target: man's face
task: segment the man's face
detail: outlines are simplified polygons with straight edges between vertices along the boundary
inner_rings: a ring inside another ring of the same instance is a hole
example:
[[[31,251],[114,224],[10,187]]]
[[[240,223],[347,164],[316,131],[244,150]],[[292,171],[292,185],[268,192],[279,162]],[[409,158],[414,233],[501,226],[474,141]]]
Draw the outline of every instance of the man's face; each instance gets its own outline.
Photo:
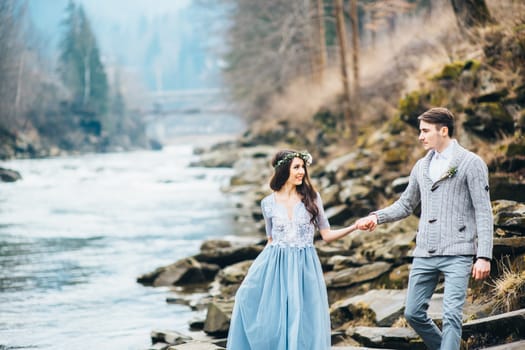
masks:
[[[448,128],[438,125],[429,123],[424,121],[420,121],[419,130],[420,128],[419,141],[422,143],[425,150],[433,149],[441,152],[446,140],[448,136]]]

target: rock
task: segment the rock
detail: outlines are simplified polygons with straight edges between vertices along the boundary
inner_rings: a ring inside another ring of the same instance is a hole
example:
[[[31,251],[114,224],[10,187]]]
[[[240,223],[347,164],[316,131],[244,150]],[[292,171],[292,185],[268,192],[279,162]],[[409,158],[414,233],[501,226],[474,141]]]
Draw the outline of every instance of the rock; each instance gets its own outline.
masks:
[[[525,204],[507,200],[499,200],[492,203],[494,219],[494,223],[495,227],[500,228],[506,231],[517,232],[521,234],[525,234]]]
[[[409,273],[410,273],[411,264],[404,264],[402,265],[397,267],[390,272],[388,276],[390,284],[390,286],[400,288],[407,288],[408,286]]]
[[[492,347],[484,348],[486,350],[521,350],[525,349],[525,340],[523,340],[519,341],[510,343],[506,343],[502,345]]]
[[[201,154],[199,160],[191,162],[189,166],[194,167],[199,167],[222,168],[229,168],[233,167],[234,163],[239,159],[239,153],[235,150],[219,150],[215,151],[211,151],[207,152]]]
[[[193,258],[186,258],[165,267],[161,267],[150,273],[138,277],[137,281],[143,285],[162,286],[184,285],[202,283],[211,281],[219,271],[219,266],[200,262]]]
[[[376,262],[371,264],[355,268],[349,268],[338,271],[332,271],[325,274],[325,280],[328,288],[333,288],[349,286],[353,284],[369,281],[378,277],[389,270],[391,266],[391,264],[384,262]]]
[[[194,319],[189,322],[189,324],[190,330],[194,331],[198,330],[200,331],[204,329],[205,319]]]
[[[211,296],[207,293],[199,293],[194,292],[190,293],[181,295],[183,296],[167,297],[165,301],[169,304],[173,304],[184,305],[190,307],[192,311],[197,311],[206,309],[208,305],[211,300]]]
[[[392,189],[394,193],[400,193],[404,191],[408,185],[409,181],[409,176],[405,176],[407,177],[402,177],[395,179],[392,183]]]
[[[374,319],[374,324],[384,327],[391,326],[403,313],[406,295],[406,290],[372,290],[364,294],[359,295],[337,302],[330,307],[331,316],[332,318],[332,313],[341,313],[341,309],[354,309],[357,307],[365,307],[371,311]]]
[[[146,349],[148,350],[166,350],[171,345],[169,344],[164,343],[160,342],[156,342],[158,343],[155,343],[151,346]]]
[[[199,341],[192,341],[187,343],[179,345],[170,346],[167,350],[224,350],[225,348],[221,346],[219,346],[211,342]]]
[[[213,248],[210,246],[205,246],[200,253],[194,256],[197,261],[216,264],[222,268],[223,267],[247,260],[252,260],[256,258],[265,247],[261,245],[254,245],[234,244],[230,243],[230,245],[218,245]]]
[[[474,105],[474,108],[465,108],[466,119],[463,125],[465,129],[485,138],[492,139],[499,137],[502,134],[512,134],[514,131],[514,121],[512,117],[500,103],[494,102],[490,102],[486,103],[481,103]]]
[[[343,225],[346,220],[350,217],[352,213],[351,212],[346,204],[342,204],[340,205],[328,208],[325,210],[325,214],[329,221],[331,225]]]
[[[510,254],[515,255],[525,252],[525,237],[509,237],[507,238],[494,238],[493,241],[494,250],[493,255],[496,256],[500,256]]]
[[[462,337],[468,344],[470,348],[484,347],[488,345],[493,345],[502,344],[514,340],[520,340],[525,339],[525,309],[521,309],[514,311],[476,320],[463,324],[463,330]]]
[[[228,266],[221,270],[217,276],[221,284],[240,284],[246,275],[251,264],[252,266],[253,260],[247,260]]]
[[[490,194],[492,200],[504,199],[509,200],[516,201],[521,203],[525,203],[525,183],[519,179],[515,179],[508,175],[490,174],[489,175]]]
[[[409,350],[423,350],[427,348],[414,330],[410,328],[398,328],[376,327],[367,327],[359,326],[361,327],[349,328],[346,333],[351,336],[365,346],[370,346],[376,348],[391,348],[400,350],[404,349]]]
[[[229,301],[223,301],[215,300],[209,304],[206,318],[203,329],[207,334],[215,336],[222,336],[228,333],[234,302],[233,300]]]
[[[369,263],[365,258],[359,255],[353,254],[355,255],[347,256],[335,255],[328,259],[327,265],[332,266],[332,270],[339,271],[351,267],[357,267],[362,266]]]
[[[151,339],[153,344],[158,343],[166,343],[172,345],[182,344],[188,341],[192,340],[192,338],[181,333],[176,331],[158,330],[153,330],[151,333]]]
[[[19,172],[12,170],[4,168],[0,168],[0,180],[3,182],[14,182],[19,180],[22,178]]]

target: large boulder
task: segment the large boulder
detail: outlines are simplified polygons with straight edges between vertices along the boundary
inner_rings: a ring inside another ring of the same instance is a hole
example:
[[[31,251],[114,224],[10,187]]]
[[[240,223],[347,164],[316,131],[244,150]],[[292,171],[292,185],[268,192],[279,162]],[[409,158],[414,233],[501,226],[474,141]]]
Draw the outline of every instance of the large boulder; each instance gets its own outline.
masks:
[[[361,344],[375,348],[389,348],[401,350],[423,350],[427,348],[414,330],[410,328],[369,327],[359,326],[350,328],[347,330],[347,334],[361,343]]]
[[[525,309],[521,309],[515,311],[475,320],[464,324],[463,329],[462,338],[466,341],[470,348],[477,348],[484,347],[488,345],[492,345],[501,344],[517,340],[525,339]]]
[[[228,333],[232,312],[233,311],[234,299],[226,301],[220,300],[216,300],[211,302],[208,307],[207,314],[204,326],[204,330],[207,334],[215,336],[223,336]]]
[[[218,265],[200,262],[195,259],[190,257],[191,258],[182,259],[173,264],[163,267],[158,268],[154,271],[138,277],[137,282],[138,282],[144,285],[151,285],[155,287],[162,286],[180,286],[211,282],[220,269]]]
[[[265,247],[261,244],[253,244],[249,245],[242,243],[237,243],[224,240],[212,240],[204,242],[201,248],[201,252],[194,256],[197,261],[214,264],[223,267],[247,260],[252,260],[256,258]]]
[[[505,231],[511,232],[518,235],[525,235],[525,204],[507,200],[497,200],[492,203],[493,212],[494,218],[494,225],[496,228],[500,228]]]
[[[391,269],[391,264],[386,262],[377,262],[359,267],[343,269],[339,271],[330,271],[325,274],[325,280],[328,288],[333,288],[344,287],[363,282],[375,279]]]
[[[17,181],[21,179],[21,177],[20,173],[14,170],[3,168],[0,167],[0,181],[5,182],[13,182]]]
[[[351,312],[359,307],[369,309],[373,318],[373,324],[384,327],[390,327],[403,313],[406,295],[406,290],[370,290],[369,292],[336,302],[331,306],[330,310],[331,318],[335,324],[341,324],[349,320],[342,319],[341,315],[348,315],[356,312]]]

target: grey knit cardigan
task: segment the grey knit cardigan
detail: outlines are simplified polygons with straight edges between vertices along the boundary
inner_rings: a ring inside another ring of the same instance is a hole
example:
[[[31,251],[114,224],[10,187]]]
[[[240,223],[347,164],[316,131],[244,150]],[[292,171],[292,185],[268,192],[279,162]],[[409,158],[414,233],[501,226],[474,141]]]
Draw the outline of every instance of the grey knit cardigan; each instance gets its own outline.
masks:
[[[420,202],[421,204],[421,214],[414,253],[414,257],[424,257],[450,255],[470,255],[492,259],[493,237],[493,219],[488,182],[488,170],[486,164],[480,157],[460,146],[457,142],[453,139],[453,154],[448,171],[435,183],[429,177],[429,165],[435,150],[429,151],[426,156],[417,162],[411,172],[408,186],[397,201],[386,208],[375,212],[378,218],[378,224],[399,220],[410,215]]]

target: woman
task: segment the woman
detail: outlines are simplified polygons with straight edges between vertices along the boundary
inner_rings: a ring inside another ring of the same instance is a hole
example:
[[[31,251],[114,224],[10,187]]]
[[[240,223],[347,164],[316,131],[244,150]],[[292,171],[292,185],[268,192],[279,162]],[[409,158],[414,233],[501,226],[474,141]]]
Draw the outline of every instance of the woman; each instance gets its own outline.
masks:
[[[274,192],[263,199],[261,203],[269,243],[255,260],[236,294],[226,349],[236,350],[330,350],[330,324],[327,294],[320,262],[313,243],[316,226],[319,230],[324,241],[329,242],[340,238],[356,230],[355,225],[332,231],[325,215],[320,195],[314,190],[309,178],[307,168],[311,164],[312,158],[309,153],[284,150],[277,153],[271,161],[275,171],[269,185]]]

